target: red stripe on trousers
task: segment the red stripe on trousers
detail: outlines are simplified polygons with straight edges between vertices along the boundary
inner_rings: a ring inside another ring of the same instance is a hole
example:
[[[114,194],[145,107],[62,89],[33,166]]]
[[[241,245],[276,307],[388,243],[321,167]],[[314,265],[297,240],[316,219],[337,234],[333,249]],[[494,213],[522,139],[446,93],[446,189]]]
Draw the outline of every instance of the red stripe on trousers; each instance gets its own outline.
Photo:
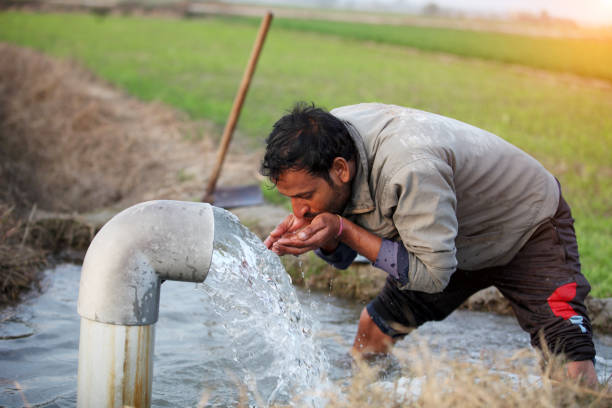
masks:
[[[547,300],[554,314],[566,320],[573,316],[578,315],[568,303],[570,301],[576,296],[576,291],[577,283],[573,282],[561,286],[556,289]]]

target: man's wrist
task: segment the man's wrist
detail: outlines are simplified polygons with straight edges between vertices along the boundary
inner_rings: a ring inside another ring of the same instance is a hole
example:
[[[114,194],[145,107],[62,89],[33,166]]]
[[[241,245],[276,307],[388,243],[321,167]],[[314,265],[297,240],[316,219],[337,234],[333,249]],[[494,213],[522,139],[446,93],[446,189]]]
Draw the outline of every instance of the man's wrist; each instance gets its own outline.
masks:
[[[331,243],[325,245],[320,247],[320,248],[323,253],[323,254],[328,255],[334,252],[335,252],[338,247],[340,242],[338,239],[334,239]]]
[[[316,254],[328,263],[339,269],[345,269],[350,266],[357,254],[357,252],[345,244],[340,242],[337,247],[330,254],[325,254],[321,248],[316,249],[315,252]]]

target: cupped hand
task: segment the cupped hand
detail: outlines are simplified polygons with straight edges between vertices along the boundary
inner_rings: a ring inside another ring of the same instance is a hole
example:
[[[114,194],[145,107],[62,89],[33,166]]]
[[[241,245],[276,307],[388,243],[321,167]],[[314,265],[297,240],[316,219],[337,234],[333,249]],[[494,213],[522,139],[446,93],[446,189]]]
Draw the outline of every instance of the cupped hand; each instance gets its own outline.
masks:
[[[340,219],[336,214],[328,213],[322,213],[313,218],[311,222],[302,224],[298,227],[288,231],[273,242],[271,248],[274,252],[280,255],[289,254],[297,255],[319,248],[335,248],[338,244],[338,234],[340,227]]]
[[[292,234],[309,223],[310,223],[310,219],[300,218],[296,217],[294,214],[290,214],[271,232],[264,242],[265,246],[269,249],[273,249],[273,245],[284,235],[288,234]]]

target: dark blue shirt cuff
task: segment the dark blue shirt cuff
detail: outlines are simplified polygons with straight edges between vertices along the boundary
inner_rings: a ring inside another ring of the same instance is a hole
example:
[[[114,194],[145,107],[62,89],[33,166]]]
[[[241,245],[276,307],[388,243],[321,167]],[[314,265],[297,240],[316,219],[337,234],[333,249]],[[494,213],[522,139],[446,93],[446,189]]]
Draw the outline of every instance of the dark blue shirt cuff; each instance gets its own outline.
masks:
[[[408,273],[409,267],[409,259],[407,250],[401,242],[395,242],[387,239],[383,239],[376,261],[373,265],[385,271],[402,285],[406,285],[409,281],[409,277]]]
[[[333,253],[328,254],[324,254],[320,248],[315,250],[315,252],[320,258],[324,260],[328,263],[339,269],[345,269],[349,267],[357,255],[357,252],[348,246],[341,242]]]

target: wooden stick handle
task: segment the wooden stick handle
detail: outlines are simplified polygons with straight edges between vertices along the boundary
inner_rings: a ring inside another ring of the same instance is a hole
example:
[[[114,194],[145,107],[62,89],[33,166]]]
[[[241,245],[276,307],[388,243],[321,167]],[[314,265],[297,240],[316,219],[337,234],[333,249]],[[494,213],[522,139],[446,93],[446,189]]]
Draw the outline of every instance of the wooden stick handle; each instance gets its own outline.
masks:
[[[217,181],[235,128],[238,121],[245,98],[262,48],[269,28],[272,20],[273,14],[268,11],[261,23],[257,37],[237,94],[234,101],[232,109],[223,133],[219,149],[217,154],[216,163],[208,183],[203,201],[212,202]]]

